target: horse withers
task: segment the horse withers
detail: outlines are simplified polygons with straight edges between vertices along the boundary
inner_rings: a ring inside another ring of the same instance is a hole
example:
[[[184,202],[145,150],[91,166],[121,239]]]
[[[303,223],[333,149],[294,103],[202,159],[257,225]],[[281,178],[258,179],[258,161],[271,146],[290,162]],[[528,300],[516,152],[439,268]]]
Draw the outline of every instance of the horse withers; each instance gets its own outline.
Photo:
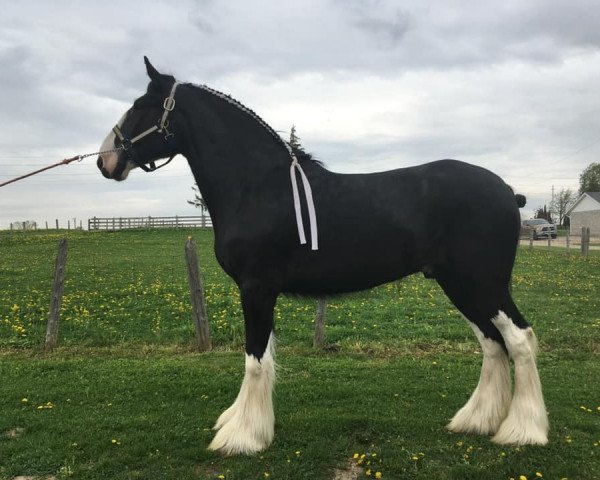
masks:
[[[146,93],[137,99],[104,141],[101,150],[113,150],[98,157],[98,166],[105,177],[123,181],[135,167],[153,172],[157,160],[182,154],[187,160],[213,221],[216,257],[224,270],[239,286],[245,324],[245,375],[237,398],[215,423],[217,432],[209,448],[228,454],[251,454],[267,448],[274,436],[273,388],[275,375],[273,326],[273,310],[279,293],[321,296],[362,290],[421,271],[435,280],[472,327],[484,354],[479,382],[467,403],[458,411],[447,427],[452,431],[493,435],[492,441],[503,444],[546,444],[548,423],[536,362],[536,336],[513,302],[509,289],[520,229],[519,207],[526,201],[487,169],[453,160],[442,160],[414,167],[369,174],[336,174],[303,152],[292,148],[255,113],[230,97],[208,87],[176,82],[173,76],[161,74],[145,59],[149,82]],[[513,394],[509,358],[515,364],[515,386]],[[308,217],[311,243],[306,243],[304,219]],[[357,216],[367,221],[355,222]]]

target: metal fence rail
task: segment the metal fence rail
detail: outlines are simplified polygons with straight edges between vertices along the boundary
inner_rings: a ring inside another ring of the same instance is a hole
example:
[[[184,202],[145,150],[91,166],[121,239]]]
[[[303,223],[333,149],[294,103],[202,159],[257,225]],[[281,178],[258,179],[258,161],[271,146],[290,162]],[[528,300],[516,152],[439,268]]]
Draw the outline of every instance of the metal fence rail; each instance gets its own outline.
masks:
[[[212,222],[210,216],[206,215],[194,216],[149,217],[113,217],[105,218],[95,217],[88,219],[88,230],[118,230],[131,229],[154,228],[212,228]]]

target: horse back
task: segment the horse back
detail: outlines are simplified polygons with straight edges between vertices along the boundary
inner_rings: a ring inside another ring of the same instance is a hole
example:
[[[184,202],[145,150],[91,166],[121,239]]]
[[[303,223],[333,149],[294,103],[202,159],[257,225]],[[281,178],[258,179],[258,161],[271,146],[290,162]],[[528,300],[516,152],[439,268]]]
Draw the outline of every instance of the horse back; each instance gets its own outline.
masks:
[[[513,192],[500,178],[488,170],[455,160],[441,160],[419,166],[368,174],[338,174],[327,172],[311,176],[318,218],[319,250],[314,252],[304,248],[294,248],[287,266],[284,290],[302,293],[333,293],[360,290],[391,281],[419,271],[431,276],[440,268],[451,268],[460,263],[466,268],[473,260],[472,251],[484,245],[501,257],[510,276],[518,237],[520,217]]]

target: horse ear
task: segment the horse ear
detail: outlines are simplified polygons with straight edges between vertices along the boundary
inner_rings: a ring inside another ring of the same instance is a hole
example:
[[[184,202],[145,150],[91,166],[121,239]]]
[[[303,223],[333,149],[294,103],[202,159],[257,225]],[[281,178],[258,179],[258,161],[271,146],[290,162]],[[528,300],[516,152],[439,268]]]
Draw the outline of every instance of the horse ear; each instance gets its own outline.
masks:
[[[144,62],[146,66],[147,73],[151,80],[156,81],[160,80],[162,76],[153,66],[150,62],[148,58],[144,55]]]

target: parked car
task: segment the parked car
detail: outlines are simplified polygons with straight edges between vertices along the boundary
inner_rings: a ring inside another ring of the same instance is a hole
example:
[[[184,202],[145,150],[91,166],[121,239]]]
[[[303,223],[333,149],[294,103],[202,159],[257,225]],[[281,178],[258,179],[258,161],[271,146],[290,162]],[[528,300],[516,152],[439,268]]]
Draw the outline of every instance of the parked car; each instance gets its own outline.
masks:
[[[557,236],[557,230],[556,225],[550,223],[544,219],[531,219],[522,221],[521,235],[529,237],[532,234],[529,232],[533,232],[533,238],[536,240],[540,238],[549,238],[547,237],[556,238]]]

